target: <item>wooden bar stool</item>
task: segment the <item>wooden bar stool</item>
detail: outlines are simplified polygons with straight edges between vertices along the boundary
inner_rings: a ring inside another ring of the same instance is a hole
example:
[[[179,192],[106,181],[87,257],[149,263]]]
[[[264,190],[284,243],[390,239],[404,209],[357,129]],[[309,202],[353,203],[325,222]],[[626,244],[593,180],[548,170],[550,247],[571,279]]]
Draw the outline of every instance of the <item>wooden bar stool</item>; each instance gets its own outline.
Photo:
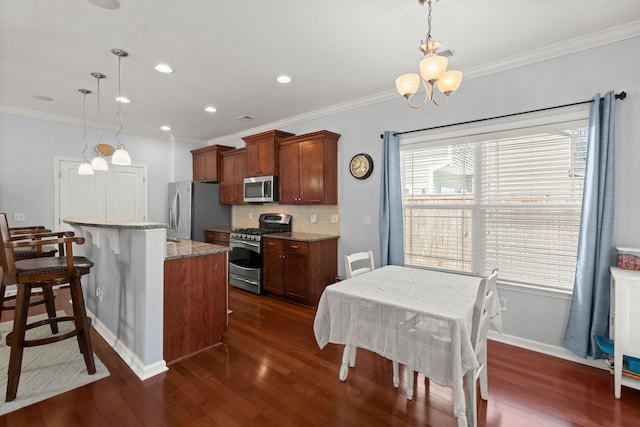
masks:
[[[55,237],[32,240],[12,240],[8,225],[6,214],[0,212],[0,231],[3,247],[0,253],[3,272],[2,285],[16,284],[17,290],[13,331],[7,335],[6,343],[11,347],[8,372],[6,398],[7,402],[15,400],[21,371],[24,347],[48,344],[76,336],[80,350],[83,355],[88,374],[92,374],[96,372],[90,336],[90,321],[87,316],[81,283],[81,276],[89,273],[94,263],[85,257],[73,257],[73,243],[84,244],[84,237]],[[27,324],[27,317],[32,288],[50,289],[60,285],[69,285],[71,294],[73,309],[73,316],[55,317]],[[65,257],[40,257],[16,261],[14,249],[36,245],[59,245],[64,244]],[[65,321],[73,322],[75,327],[72,331],[62,333],[39,339],[25,340],[26,331],[41,326],[55,324]]]
[[[44,238],[59,237],[71,237],[75,234],[72,232],[52,232],[43,226],[30,226],[28,227],[21,227],[9,228],[12,241],[27,240],[40,240]],[[58,247],[47,245],[48,246],[40,245],[14,248],[14,256],[16,260],[54,256],[58,253],[64,257],[64,244],[59,244]],[[29,302],[29,307],[45,304],[49,317],[56,317],[55,300],[55,295],[52,288],[48,287],[44,289],[34,289],[32,293],[32,297]],[[3,281],[0,287],[0,295],[1,299],[0,310],[0,317],[3,311],[15,309],[15,295],[7,295],[7,286]],[[57,323],[52,322],[50,326],[53,334],[58,333],[58,328]]]

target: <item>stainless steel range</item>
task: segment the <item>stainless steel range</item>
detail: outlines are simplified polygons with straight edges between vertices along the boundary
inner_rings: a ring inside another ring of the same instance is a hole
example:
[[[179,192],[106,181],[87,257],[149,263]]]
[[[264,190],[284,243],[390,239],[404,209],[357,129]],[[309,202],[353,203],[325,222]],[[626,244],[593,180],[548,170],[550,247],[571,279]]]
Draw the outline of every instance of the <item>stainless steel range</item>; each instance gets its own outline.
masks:
[[[262,235],[271,233],[290,232],[291,226],[292,216],[287,214],[279,213],[266,213],[259,216],[259,228],[251,228],[235,229],[230,232],[230,246],[232,249],[229,256],[229,284],[237,288],[243,289],[258,294],[262,294]]]

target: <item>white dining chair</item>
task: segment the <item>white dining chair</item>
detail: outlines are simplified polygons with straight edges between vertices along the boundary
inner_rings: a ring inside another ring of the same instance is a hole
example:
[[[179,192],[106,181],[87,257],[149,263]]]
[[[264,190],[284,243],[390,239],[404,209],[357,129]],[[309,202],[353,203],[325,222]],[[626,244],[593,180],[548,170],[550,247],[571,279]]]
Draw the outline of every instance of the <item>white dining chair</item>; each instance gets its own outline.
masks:
[[[483,400],[488,400],[487,346],[487,337],[493,299],[496,294],[496,287],[498,270],[494,269],[491,275],[487,278],[483,280],[484,286],[481,286],[474,308],[471,337],[471,340],[479,365],[474,374],[471,381],[467,380],[465,384],[466,389],[467,411],[468,424],[473,427],[477,426],[477,385],[478,379],[480,384],[480,395]]]
[[[346,277],[349,278],[354,277],[367,272],[374,270],[375,266],[372,251],[367,251],[365,252],[360,252],[354,253],[350,255],[345,255],[345,265]]]
[[[371,271],[375,269],[375,265],[372,251],[366,251],[364,252],[359,252],[349,255],[345,255],[345,270],[347,278],[355,277]],[[345,345],[339,377],[341,381],[345,381],[347,377],[348,367],[354,367],[355,365],[357,347],[353,345]]]
[[[480,395],[483,400],[487,400],[488,396],[487,353],[486,342],[493,299],[496,292],[496,286],[498,270],[496,268],[489,277],[482,279],[475,302],[472,320],[471,342],[479,364],[473,375],[468,376],[465,384],[466,392],[467,416],[469,425],[473,427],[477,426],[477,382],[480,381]],[[412,367],[407,366],[407,399],[412,401],[413,393],[415,372]],[[444,348],[450,345],[450,340],[439,338],[435,331],[429,331],[428,334],[435,333],[432,337],[432,345]],[[393,360],[394,387],[398,388],[398,363]],[[417,332],[426,325],[416,325]]]

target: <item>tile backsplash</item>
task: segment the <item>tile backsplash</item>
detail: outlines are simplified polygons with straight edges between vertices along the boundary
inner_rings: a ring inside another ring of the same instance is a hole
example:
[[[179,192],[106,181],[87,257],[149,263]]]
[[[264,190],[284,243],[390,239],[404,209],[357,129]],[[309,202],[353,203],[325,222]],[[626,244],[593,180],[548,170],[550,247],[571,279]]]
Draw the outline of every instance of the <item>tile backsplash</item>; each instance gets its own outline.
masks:
[[[285,213],[293,216],[292,223],[292,231],[297,232],[301,232],[336,235],[340,235],[340,210],[339,205],[306,205],[302,206],[290,205],[280,205],[276,203],[270,203],[268,204],[234,205],[232,209],[233,223],[233,228],[257,227],[260,214],[265,213]],[[332,215],[338,221],[335,223],[331,223]],[[317,222],[313,222],[314,218]]]

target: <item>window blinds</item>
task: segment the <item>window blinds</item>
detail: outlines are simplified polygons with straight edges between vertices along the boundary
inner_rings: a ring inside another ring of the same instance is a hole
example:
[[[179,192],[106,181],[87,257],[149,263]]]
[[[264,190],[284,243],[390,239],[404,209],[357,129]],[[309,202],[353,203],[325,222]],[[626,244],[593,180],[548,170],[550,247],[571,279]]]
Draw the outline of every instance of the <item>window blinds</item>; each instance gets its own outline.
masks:
[[[498,138],[478,137],[475,142],[452,143],[431,147],[404,147],[401,156],[405,211],[405,260],[406,264],[485,274],[496,267],[500,269],[500,281],[571,290],[574,277],[586,152],[587,133],[585,127],[575,127],[559,131],[556,124],[551,131],[538,127],[516,136]]]

